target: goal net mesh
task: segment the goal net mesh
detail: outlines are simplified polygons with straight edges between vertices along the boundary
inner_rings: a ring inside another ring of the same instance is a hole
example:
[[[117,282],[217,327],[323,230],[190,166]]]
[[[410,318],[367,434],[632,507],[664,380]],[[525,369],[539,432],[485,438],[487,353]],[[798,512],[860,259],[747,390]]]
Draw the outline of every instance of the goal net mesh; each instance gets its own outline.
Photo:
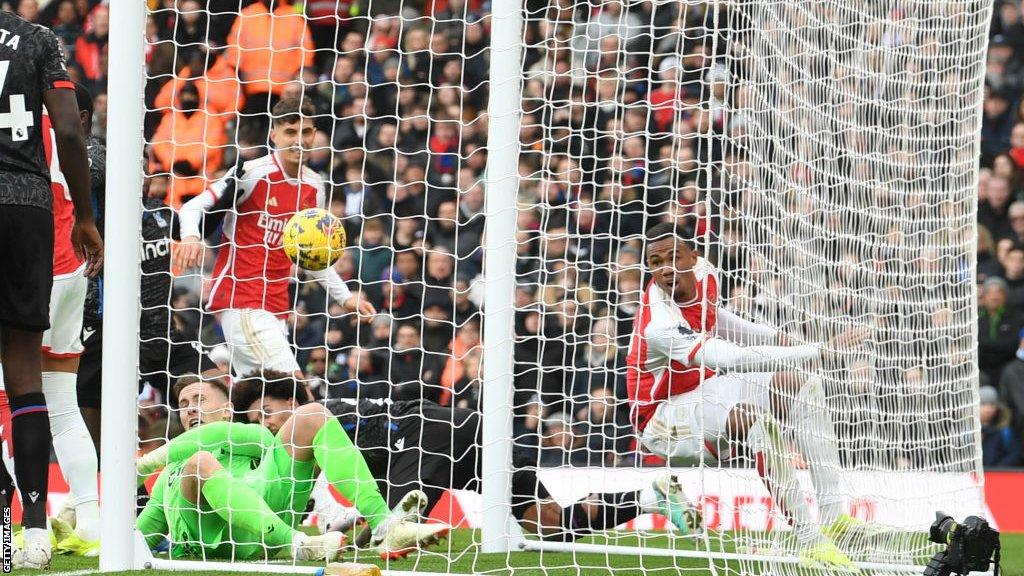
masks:
[[[676,222],[717,273],[718,306],[783,334],[786,345],[824,344],[857,325],[869,333],[864,343],[816,362],[772,366],[820,383],[836,441],[844,512],[889,527],[881,536],[847,539],[843,548],[855,562],[916,563],[929,550],[920,536],[939,507],[956,516],[980,511],[974,268],[977,157],[989,1],[890,0],[858,3],[825,0],[680,2],[525,0],[520,69],[499,72],[522,78],[516,214],[487,214],[489,31],[499,26],[486,0],[311,0],[306,3],[178,0],[151,4],[147,26],[147,193],[177,209],[234,170],[271,152],[271,107],[291,96],[314,105],[316,134],[302,161],[323,180],[325,207],[345,224],[349,247],[334,269],[381,313],[364,324],[302,270],[256,274],[288,285],[288,308],[275,323],[248,327],[243,336],[261,344],[260,330],[284,332],[311,396],[368,422],[370,406],[404,406],[372,451],[369,428],[352,432],[390,504],[411,488],[424,487],[432,501],[431,518],[454,525],[450,539],[391,568],[445,572],[682,570],[763,573],[751,555],[771,556],[782,571],[805,550],[759,477],[752,454],[740,442],[710,443],[705,452],[667,457],[646,447],[631,421],[626,356],[649,281],[644,232],[660,222]],[[240,223],[285,219],[300,205],[278,207],[270,192],[247,203],[220,202],[206,211],[207,246],[200,267],[174,271],[173,291],[142,306],[167,312],[160,324],[142,327],[144,397],[140,417],[143,451],[170,440],[182,431],[173,382],[199,369],[174,365],[172,348],[194,342],[237,382],[244,376],[223,307],[209,305],[225,279],[255,283],[246,270],[217,270],[216,259],[245,241]],[[704,517],[704,528],[682,536],[664,515],[646,513],[574,543],[533,537],[530,521],[522,522],[529,551],[482,555],[479,529],[485,514],[516,514],[515,501],[489,508],[477,493],[482,480],[532,470],[559,508],[597,494],[642,490],[671,469]],[[479,416],[422,407],[424,402],[478,412],[482,395],[485,216],[516,219],[513,345],[513,458],[505,470],[484,470],[451,446],[480,452]],[[829,437],[827,430],[797,430],[785,413],[805,398],[785,390],[778,397],[787,466],[793,468],[816,519],[819,507],[798,435]],[[311,527],[345,515],[318,502],[303,521]],[[174,541],[199,559],[215,557],[195,541]],[[144,265],[143,287],[167,272]]]

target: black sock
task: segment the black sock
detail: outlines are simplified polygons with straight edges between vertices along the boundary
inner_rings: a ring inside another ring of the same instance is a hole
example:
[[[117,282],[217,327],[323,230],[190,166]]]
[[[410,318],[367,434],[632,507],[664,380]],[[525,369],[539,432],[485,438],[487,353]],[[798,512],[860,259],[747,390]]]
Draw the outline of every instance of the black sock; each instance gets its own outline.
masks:
[[[46,528],[46,508],[49,459],[52,441],[45,398],[40,391],[11,398],[12,432],[15,463],[15,473],[23,507],[22,525],[26,528]]]
[[[14,488],[14,482],[6,468],[7,467],[0,462],[0,506],[10,507],[13,498]]]
[[[598,501],[590,500],[587,506],[581,501],[563,509],[562,518],[563,531],[557,534],[551,535],[551,539],[562,541],[571,541],[594,532],[610,529],[632,520],[641,514],[639,503],[639,491],[611,493],[598,494]],[[592,514],[588,513],[588,507],[592,511],[594,507],[598,507]]]
[[[592,530],[605,530],[613,528],[634,519],[642,513],[639,504],[640,495],[639,491],[616,493],[604,493],[599,495],[602,504],[600,509],[591,521]]]

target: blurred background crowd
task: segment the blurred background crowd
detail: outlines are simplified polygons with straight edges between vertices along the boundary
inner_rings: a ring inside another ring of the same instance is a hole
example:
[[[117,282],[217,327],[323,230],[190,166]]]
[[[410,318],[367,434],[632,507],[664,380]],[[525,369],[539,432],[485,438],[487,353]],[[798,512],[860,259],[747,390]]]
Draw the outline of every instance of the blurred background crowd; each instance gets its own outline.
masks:
[[[268,109],[284,95],[302,95],[317,108],[315,146],[307,161],[326,181],[330,211],[344,220],[350,245],[336,267],[353,289],[363,291],[382,313],[367,325],[342,312],[313,281],[294,284],[295,311],[289,322],[296,353],[317,397],[425,399],[475,409],[481,398],[483,259],[490,9],[488,0],[149,0],[145,136],[149,177],[147,194],[178,207],[235,164],[267,153]],[[607,0],[526,0],[523,39],[523,87],[515,304],[516,448],[544,464],[623,465],[655,460],[637,452],[625,400],[625,354],[645,278],[641,269],[642,232],[657,222],[678,220],[700,237],[722,240],[718,190],[729,190],[721,172],[710,168],[727,156],[723,143],[744,124],[728,84],[739,66],[727,51],[731,16],[726,3]],[[988,44],[978,195],[979,358],[985,466],[1020,466],[1024,425],[1024,50],[1024,15],[1018,0],[997,0]],[[108,7],[93,0],[4,0],[3,7],[55,30],[67,50],[72,76],[96,94],[95,134],[105,135]],[[210,249],[205,270],[180,271],[168,303],[181,334],[204,345],[224,368],[230,361],[215,316],[202,312],[214,250]],[[708,256],[725,270],[739,265],[728,250],[708,249]],[[738,290],[735,306],[759,296]],[[868,369],[854,364],[849,379]]]

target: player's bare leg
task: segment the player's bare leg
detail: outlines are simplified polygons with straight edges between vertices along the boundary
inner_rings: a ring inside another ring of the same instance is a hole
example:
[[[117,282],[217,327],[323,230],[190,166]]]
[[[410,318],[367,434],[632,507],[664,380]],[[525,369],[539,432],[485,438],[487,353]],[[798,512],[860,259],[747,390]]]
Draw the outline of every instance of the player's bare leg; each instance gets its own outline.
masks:
[[[799,484],[793,464],[790,460],[778,421],[770,412],[751,405],[739,404],[730,411],[727,423],[727,433],[730,440],[745,443],[755,461],[757,470],[775,503],[792,522],[795,535],[802,548],[801,556],[805,563],[811,566],[842,569],[851,572],[859,571],[849,558],[838,549],[833,542],[824,536],[816,523]]]
[[[0,357],[4,365],[4,379],[11,406],[13,449],[16,457],[15,474],[23,505],[24,547],[16,557],[16,566],[44,568],[49,566],[51,547],[46,520],[46,509],[49,456],[51,442],[45,397],[42,393],[41,364],[41,350],[42,332],[26,331],[5,326],[0,329]]]

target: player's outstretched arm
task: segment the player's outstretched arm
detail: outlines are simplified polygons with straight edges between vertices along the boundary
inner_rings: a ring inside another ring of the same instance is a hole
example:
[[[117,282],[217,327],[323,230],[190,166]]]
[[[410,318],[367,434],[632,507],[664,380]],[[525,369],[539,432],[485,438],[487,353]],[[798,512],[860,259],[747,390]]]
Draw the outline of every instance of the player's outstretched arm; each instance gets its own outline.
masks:
[[[327,291],[331,298],[341,304],[347,311],[358,313],[361,321],[370,322],[377,313],[373,305],[363,296],[352,293],[333,267],[329,267],[325,270],[317,271],[305,271]]]
[[[87,262],[86,272],[87,276],[95,276],[100,272],[103,262],[103,243],[95,223],[91,200],[91,184],[86,143],[83,134],[75,92],[63,87],[43,91],[43,98],[54,132],[57,152],[61,170],[65,176],[74,206],[75,222],[72,231],[72,245],[77,256]]]
[[[234,455],[257,457],[261,455],[276,442],[274,436],[264,427],[254,424],[246,424],[230,422],[213,422],[196,427],[184,433],[163,446],[136,459],[138,475],[143,478],[169,463],[182,461],[201,451],[214,451],[229,446]]]
[[[212,194],[205,192],[184,203],[178,212],[178,220],[181,238],[175,247],[173,255],[173,265],[181,269],[196,267],[201,263],[205,246],[203,242],[200,230],[203,215],[216,203],[216,199]]]
[[[809,344],[794,346],[741,346],[720,338],[696,333],[684,326],[671,329],[664,329],[648,334],[648,346],[660,351],[674,360],[687,365],[747,372],[773,370],[777,368],[779,362],[790,362],[799,363],[817,360],[834,351],[846,350],[860,344],[867,337],[868,331],[861,327],[852,328],[831,339],[825,346],[818,344]]]
[[[716,335],[726,340],[743,345],[755,345],[778,344],[780,332],[775,328],[766,324],[761,324],[746,320],[724,307],[719,307],[717,311]]]

